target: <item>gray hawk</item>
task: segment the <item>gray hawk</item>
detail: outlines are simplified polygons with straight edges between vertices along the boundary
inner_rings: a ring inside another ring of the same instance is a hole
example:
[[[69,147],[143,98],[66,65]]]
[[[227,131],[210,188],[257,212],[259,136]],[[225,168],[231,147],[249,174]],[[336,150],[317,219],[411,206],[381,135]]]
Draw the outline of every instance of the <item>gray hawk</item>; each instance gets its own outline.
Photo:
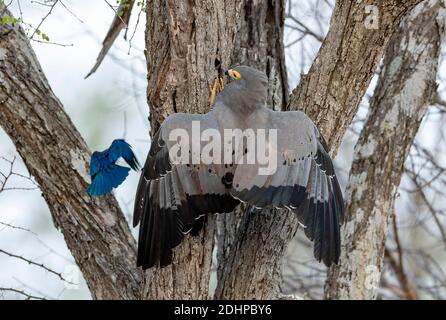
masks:
[[[138,244],[137,265],[145,269],[159,264],[162,268],[172,263],[173,249],[179,245],[186,234],[197,235],[203,225],[207,214],[232,212],[241,201],[258,208],[275,207],[294,211],[307,237],[314,242],[314,257],[328,266],[338,262],[340,254],[340,228],[344,213],[344,205],[341,191],[326,144],[315,125],[305,113],[298,111],[279,112],[269,109],[266,104],[268,80],[265,74],[251,67],[238,66],[225,72],[231,81],[216,96],[212,109],[206,114],[175,113],[167,117],[154,137],[137,188],[134,211],[134,226],[140,224]],[[223,149],[229,148],[230,160],[223,156],[211,155],[221,159],[212,163],[190,161],[194,156],[194,144],[202,153],[210,139],[198,139],[193,137],[194,123],[199,123],[201,134],[210,129],[223,134],[227,130],[277,130],[276,146],[266,142],[265,153],[274,154],[277,169],[268,174],[259,174],[262,164],[258,161],[240,161],[241,157],[248,158],[248,140],[244,135],[241,142],[229,145],[222,139]],[[188,142],[193,147],[184,150],[190,163],[173,159],[170,151],[179,141],[171,138],[171,133],[176,130],[188,134]]]

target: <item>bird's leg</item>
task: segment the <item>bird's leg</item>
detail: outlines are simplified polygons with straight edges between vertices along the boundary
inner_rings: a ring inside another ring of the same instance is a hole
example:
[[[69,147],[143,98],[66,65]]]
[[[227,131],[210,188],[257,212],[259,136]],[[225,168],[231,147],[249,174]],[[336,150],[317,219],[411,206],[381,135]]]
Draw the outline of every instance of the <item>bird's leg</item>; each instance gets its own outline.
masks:
[[[215,98],[216,92],[217,94],[217,90],[219,83],[219,79],[217,78],[215,78],[213,85],[210,85],[209,90],[210,88],[209,105],[211,106],[213,105]]]
[[[212,106],[215,100],[215,96],[217,92],[221,92],[223,91],[225,86],[224,83],[224,72],[221,66],[221,64],[220,60],[216,59],[215,62],[215,68],[217,71],[218,75],[214,80],[213,85],[210,86],[210,88],[209,105]]]

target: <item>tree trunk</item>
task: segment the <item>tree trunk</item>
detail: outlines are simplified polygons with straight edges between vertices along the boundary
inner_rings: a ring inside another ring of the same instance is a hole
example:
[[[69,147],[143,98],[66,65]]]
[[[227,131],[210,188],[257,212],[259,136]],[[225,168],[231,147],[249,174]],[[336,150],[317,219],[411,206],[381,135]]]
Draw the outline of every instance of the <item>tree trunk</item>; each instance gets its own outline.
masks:
[[[90,155],[86,145],[57,98],[53,93],[43,73],[26,36],[21,28],[13,27],[9,24],[0,23],[0,124],[12,140],[30,172],[35,178],[50,209],[55,226],[63,233],[66,243],[83,274],[93,297],[99,299],[138,298],[141,273],[136,269],[135,242],[131,234],[127,223],[113,195],[97,198],[90,197],[85,190],[90,180],[88,173],[88,160]],[[2,15],[10,16],[4,5],[0,5]]]
[[[337,1],[333,12],[329,31],[315,60],[308,74],[303,76],[299,85],[292,93],[289,109],[294,110],[298,109],[306,112],[317,125],[330,147],[332,153],[334,156],[348,126],[357,112],[360,101],[364,95],[390,38],[397,27],[401,19],[419,0],[406,1],[390,0],[385,1],[377,0],[358,1],[350,0],[348,1]],[[372,13],[368,13],[370,9]]]
[[[340,265],[333,267],[329,270],[325,296],[330,299],[372,299],[376,298],[383,261],[388,222],[393,212],[394,201],[404,168],[404,163],[426,109],[436,94],[436,76],[439,56],[445,25],[445,0],[429,0],[417,5],[402,22],[393,37],[385,55],[384,63],[379,82],[372,101],[368,118],[355,149],[355,154],[349,181],[349,193],[346,211],[346,222],[343,232],[343,244]]]

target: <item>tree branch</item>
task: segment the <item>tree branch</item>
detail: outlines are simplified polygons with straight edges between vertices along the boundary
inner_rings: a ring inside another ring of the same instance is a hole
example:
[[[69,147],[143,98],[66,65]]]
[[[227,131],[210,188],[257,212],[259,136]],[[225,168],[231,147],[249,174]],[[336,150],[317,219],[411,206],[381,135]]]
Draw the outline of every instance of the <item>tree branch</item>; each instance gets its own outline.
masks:
[[[67,244],[84,276],[94,298],[139,298],[140,273],[135,267],[135,243],[125,219],[112,195],[99,198],[92,198],[84,191],[89,181],[88,168],[89,152],[85,143],[65,112],[62,105],[52,91],[43,73],[26,36],[21,28],[7,24],[0,24],[0,124],[12,140],[30,172],[35,178],[50,209],[55,225],[64,235]],[[0,11],[10,15],[4,5],[0,5]]]
[[[420,0],[403,1],[353,1],[338,1],[334,10],[331,27],[315,62],[287,104],[286,74],[283,56],[283,2],[278,0],[270,7],[270,0],[257,6],[253,0],[206,0],[199,3],[166,1],[151,1],[147,5],[146,53],[149,73],[148,96],[153,134],[168,115],[175,112],[207,112],[208,86],[215,78],[214,62],[217,57],[226,68],[235,62],[245,61],[252,65],[259,64],[271,79],[270,99],[274,109],[295,110],[301,106],[312,117],[331,143],[332,150],[336,149],[363,96],[387,42],[405,12]],[[35,177],[50,208],[55,224],[64,234],[66,241],[85,277],[94,297],[99,298],[139,298],[140,272],[135,267],[134,241],[114,197],[91,198],[84,192],[88,182],[87,165],[89,153],[84,142],[52,92],[22,30],[6,25],[0,25],[0,123],[11,137],[30,172]],[[223,270],[224,280],[220,282],[217,297],[224,298],[276,298],[280,279],[281,260],[287,245],[297,231],[297,222],[293,213],[274,210],[263,214],[234,216],[230,230],[240,225],[232,234],[225,260],[231,262]],[[186,238],[175,250],[173,265],[162,269],[154,268],[146,272],[143,291],[143,298],[207,298],[209,294],[209,280],[215,236],[215,216],[209,216],[206,227],[197,238]],[[369,4],[377,6],[381,12],[379,28],[373,31],[365,28],[365,7]],[[250,8],[256,10],[249,13],[265,23],[260,25],[242,23]],[[275,34],[276,43],[263,48],[258,44],[271,34]],[[235,50],[237,43],[248,44],[239,51]],[[244,32],[249,36],[245,40],[242,36]]]
[[[232,65],[244,64],[253,66],[267,73],[269,80],[268,107],[275,110],[281,110],[286,106],[288,90],[286,70],[283,44],[284,14],[285,0],[275,0],[270,6],[268,1],[244,1],[232,58]],[[245,250],[240,250],[242,241],[249,241],[245,233],[250,217],[250,209],[243,205],[232,213],[218,216],[218,243],[217,258],[218,270],[217,274],[218,282],[215,295],[216,299],[230,299],[244,297],[266,297],[272,292],[278,291],[272,289],[277,283],[276,279],[280,278],[280,274],[273,274],[279,270],[273,265],[282,263],[280,259],[262,267],[257,264],[258,259],[256,247],[257,237],[253,237],[253,242],[246,246]],[[280,233],[270,233],[268,227],[274,220],[262,221],[266,226],[263,235],[263,240],[268,239],[280,246]],[[246,270],[239,268],[239,262],[248,267]],[[257,266],[256,273],[251,273],[251,266]],[[270,261],[274,261],[274,255],[270,255]],[[237,280],[233,281],[236,275]]]
[[[348,204],[346,208],[346,224],[343,230],[343,244],[340,265],[330,269],[325,294],[328,299],[372,299],[376,297],[380,275],[382,269],[388,221],[390,219],[405,161],[422,118],[427,107],[435,96],[436,88],[435,82],[444,25],[444,1],[430,0],[421,3],[405,18],[394,35],[385,55],[384,64],[366,123],[355,148],[355,154],[349,181]]]
[[[134,5],[135,0],[122,0],[119,6],[115,12],[115,16],[105,37],[103,41],[101,50],[97,57],[95,65],[93,67],[85,77],[86,79],[95,72],[99,67],[118,36],[123,29],[128,27],[132,10]],[[127,36],[127,28],[124,36],[125,40]],[[109,6],[114,10],[112,6],[106,1]]]

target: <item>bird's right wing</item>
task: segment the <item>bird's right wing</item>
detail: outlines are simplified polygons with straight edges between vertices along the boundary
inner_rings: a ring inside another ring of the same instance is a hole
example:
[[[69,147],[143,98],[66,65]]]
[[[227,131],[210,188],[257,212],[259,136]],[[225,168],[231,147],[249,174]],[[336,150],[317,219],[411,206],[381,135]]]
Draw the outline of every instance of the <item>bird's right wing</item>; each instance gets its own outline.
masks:
[[[101,170],[101,162],[103,162],[107,155],[104,155],[104,152],[100,152],[96,151],[92,154],[90,161],[90,175],[92,178],[93,179],[96,174]]]
[[[232,185],[234,167],[212,164],[179,164],[173,163],[169,155],[169,148],[173,145],[168,136],[173,129],[184,129],[191,136],[191,124],[193,120],[200,122],[202,129],[209,128],[215,128],[216,124],[211,115],[174,114],[165,120],[158,132],[153,138],[150,150],[140,178],[135,201],[133,226],[140,224],[138,247],[137,265],[144,269],[152,267],[159,262],[160,266],[169,265],[172,261],[172,249],[182,242],[184,234],[190,232],[196,235],[204,223],[204,214],[231,212],[239,202],[227,193]]]
[[[93,196],[98,196],[103,195],[112,191],[112,189],[118,187],[126,178],[130,169],[128,168],[117,165],[115,162],[117,158],[115,160],[111,160],[110,155],[110,148],[105,150],[101,152],[94,152],[91,157],[90,166],[90,175],[92,180],[91,183],[87,189],[88,193]]]

